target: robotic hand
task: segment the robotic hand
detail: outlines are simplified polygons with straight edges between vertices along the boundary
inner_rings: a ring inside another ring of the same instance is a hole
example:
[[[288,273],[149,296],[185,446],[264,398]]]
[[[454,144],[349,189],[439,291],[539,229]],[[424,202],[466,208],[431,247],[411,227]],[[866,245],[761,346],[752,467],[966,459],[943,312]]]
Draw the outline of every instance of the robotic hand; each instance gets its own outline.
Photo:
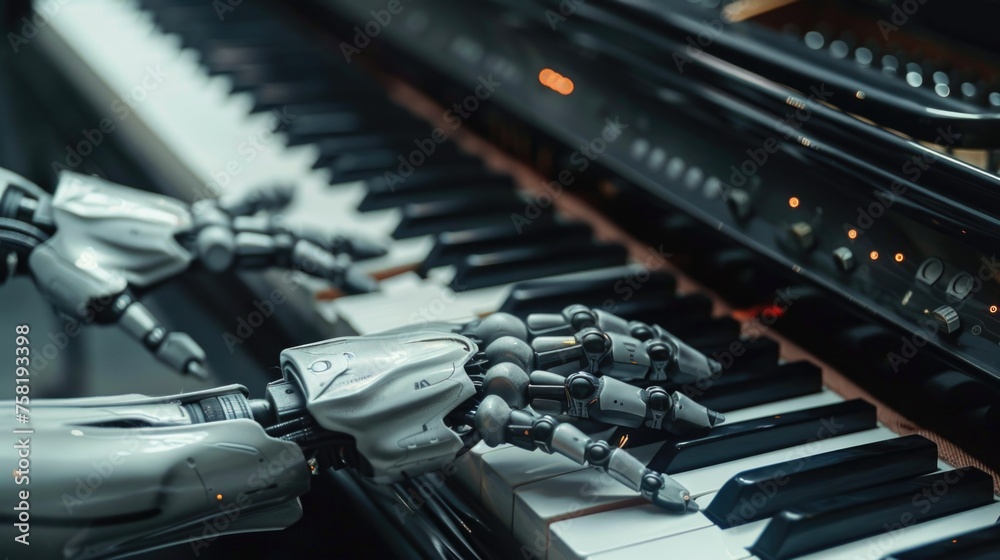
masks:
[[[656,384],[674,387],[717,375],[722,370],[720,365],[660,327],[631,322],[606,312],[573,304],[561,314],[531,314],[526,321],[505,313],[495,313],[481,320],[465,324],[438,323],[430,327],[470,337],[483,349],[477,360],[483,374],[479,378],[487,391],[498,395],[515,408],[530,406],[537,412],[597,420],[604,423],[627,427],[644,426],[680,434],[709,429],[725,420],[723,415],[702,406],[679,391],[670,391]],[[404,332],[415,327],[405,327],[391,332]]]
[[[62,172],[55,193],[51,196],[21,177],[0,168],[0,256],[6,265],[10,254],[18,255],[16,272],[31,273],[39,290],[63,316],[85,323],[116,323],[147,347],[157,358],[180,372],[204,376],[204,352],[192,338],[184,333],[168,332],[135,297],[130,288],[146,289],[198,264],[211,271],[273,267],[296,268],[328,280],[350,294],[376,290],[376,282],[351,267],[351,258],[367,258],[385,254],[386,248],[361,238],[333,237],[289,226],[278,216],[263,213],[285,207],[293,196],[290,188],[269,188],[189,205],[170,198],[110,183],[96,177]],[[0,282],[6,278],[7,265],[0,272]]]
[[[282,379],[269,384],[265,399],[248,399],[245,388],[237,386],[160,398],[130,396],[34,401],[28,425],[11,425],[20,455],[12,477],[0,477],[0,491],[21,496],[30,515],[32,544],[42,549],[43,557],[88,558],[117,557],[188,541],[197,551],[221,534],[285,528],[301,518],[298,497],[309,490],[309,476],[327,468],[353,467],[376,483],[385,484],[439,470],[482,438],[489,446],[508,443],[527,449],[566,456],[580,464],[599,468],[668,512],[682,513],[698,508],[685,488],[666,475],[650,470],[626,451],[590,438],[576,427],[504,400],[518,379],[501,380],[503,363],[491,368],[487,383],[478,382],[482,356],[473,338],[437,330],[413,330],[358,337],[346,337],[288,349],[281,353]],[[18,508],[1,514],[19,530]],[[632,386],[628,409],[641,401],[642,393]]]

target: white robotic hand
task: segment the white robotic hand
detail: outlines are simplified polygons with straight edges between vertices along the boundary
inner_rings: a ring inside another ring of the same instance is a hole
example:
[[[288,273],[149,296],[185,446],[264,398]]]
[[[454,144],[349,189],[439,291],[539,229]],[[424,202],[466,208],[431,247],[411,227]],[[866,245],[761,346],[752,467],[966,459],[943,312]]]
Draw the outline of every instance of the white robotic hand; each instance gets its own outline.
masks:
[[[367,258],[384,254],[385,248],[370,240],[328,235],[289,226],[279,217],[262,213],[283,208],[291,198],[291,189],[280,187],[253,191],[217,200],[204,200],[192,206],[171,198],[114,184],[96,177],[63,172],[53,196],[18,176],[0,169],[0,257],[12,253],[18,256],[17,272],[30,274],[41,292],[62,315],[82,323],[117,323],[162,361],[183,374],[205,375],[205,353],[186,333],[169,333],[137,299],[131,290],[148,288],[182,273],[196,263],[214,272],[275,267],[293,268],[326,279],[347,293],[369,292],[378,288],[374,280],[352,267],[352,257]]]

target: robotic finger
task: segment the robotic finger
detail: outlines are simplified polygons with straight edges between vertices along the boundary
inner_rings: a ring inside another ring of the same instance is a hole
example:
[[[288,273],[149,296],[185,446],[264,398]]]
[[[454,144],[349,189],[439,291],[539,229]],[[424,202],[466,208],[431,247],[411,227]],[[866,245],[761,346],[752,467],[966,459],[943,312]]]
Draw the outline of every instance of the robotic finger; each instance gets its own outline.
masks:
[[[526,410],[512,410],[503,399],[496,395],[488,395],[479,406],[475,417],[477,426],[486,444],[493,447],[506,443],[528,450],[539,450],[546,453],[562,455],[582,465],[598,468],[629,488],[638,492],[652,503],[670,512],[681,513],[698,510],[698,506],[691,498],[690,492],[682,485],[667,475],[651,470],[625,450],[614,447],[602,440],[594,440],[571,424],[560,422],[551,416],[539,416]]]

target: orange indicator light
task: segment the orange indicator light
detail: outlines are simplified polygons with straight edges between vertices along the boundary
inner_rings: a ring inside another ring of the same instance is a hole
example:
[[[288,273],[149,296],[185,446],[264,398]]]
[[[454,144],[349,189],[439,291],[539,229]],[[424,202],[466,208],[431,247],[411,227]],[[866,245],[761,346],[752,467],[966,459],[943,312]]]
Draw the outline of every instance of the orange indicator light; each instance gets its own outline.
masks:
[[[791,208],[796,208],[800,205],[800,200],[796,197],[793,197],[789,198],[788,203]]]
[[[538,76],[539,82],[543,85],[563,95],[569,95],[574,89],[574,84],[572,80],[548,68],[541,70]]]
[[[896,253],[894,256],[894,260],[897,262],[903,262],[904,260],[904,255],[901,253]]]
[[[998,309],[998,306],[996,305],[991,305],[989,308],[990,313],[993,314],[997,313]]]
[[[847,233],[849,238],[852,239],[856,239],[858,235],[858,233],[856,229],[850,229]]]
[[[871,250],[870,255],[871,260],[877,260],[879,257],[879,253],[876,251],[872,251]]]

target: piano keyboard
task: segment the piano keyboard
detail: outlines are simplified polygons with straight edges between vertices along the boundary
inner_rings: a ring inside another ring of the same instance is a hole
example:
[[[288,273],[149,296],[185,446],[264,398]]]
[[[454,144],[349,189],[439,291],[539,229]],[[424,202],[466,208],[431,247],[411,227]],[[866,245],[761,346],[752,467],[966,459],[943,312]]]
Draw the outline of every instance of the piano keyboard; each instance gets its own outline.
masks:
[[[736,321],[712,318],[710,301],[700,296],[675,296],[671,277],[654,273],[627,299],[617,291],[620,281],[640,274],[623,247],[595,242],[588,226],[569,223],[550,211],[522,236],[510,218],[527,205],[509,178],[490,173],[477,160],[444,143],[405,182],[390,188],[384,177],[434,129],[393,105],[379,86],[345,63],[338,51],[318,52],[269,11],[246,0],[221,16],[204,0],[94,0],[66,4],[39,39],[101,104],[124,135],[152,161],[163,162],[163,173],[202,192],[233,192],[275,182],[296,185],[296,199],[285,215],[303,225],[392,240],[388,255],[358,263],[365,272],[387,277],[379,293],[338,298],[319,307],[328,320],[342,320],[362,335],[413,322],[460,320],[499,310],[522,314],[559,309],[568,303],[613,304],[618,315],[659,323],[709,355],[730,350],[738,342],[745,351],[698,400],[726,413],[727,422],[705,439],[663,441],[661,435],[608,429],[598,433],[677,478],[692,491],[702,511],[678,517],[660,512],[605,476],[561,458],[509,447],[472,449],[456,476],[511,532],[527,557],[555,559],[666,557],[706,560],[752,558],[924,558],[928,552],[995,540],[1000,504],[994,501],[991,481],[972,470],[958,472],[934,458],[926,465],[927,441],[900,437],[876,422],[874,408],[863,401],[847,401],[822,387],[820,369],[808,363],[779,363],[776,344],[766,339],[741,343]],[[733,514],[747,521],[724,529],[718,513],[741,473],[759,473],[778,463],[787,463],[788,476],[775,476],[736,502]],[[877,486],[865,489],[867,478],[881,480]]]
[[[604,429],[591,435],[625,447],[651,467],[667,472],[691,491],[702,511],[678,517],[663,513],[599,471],[582,467],[566,459],[506,446],[493,449],[479,444],[456,475],[464,486],[510,529],[526,557],[556,560],[662,557],[707,560],[803,558],[911,558],[965,532],[988,529],[1000,519],[1000,502],[995,501],[992,478],[977,470],[959,470],[939,460],[936,445],[921,436],[899,436],[877,422],[874,407],[861,399],[847,400],[821,386],[819,368],[809,363],[780,364],[772,352],[752,355],[757,340],[715,383],[746,374],[757,379],[747,391],[724,395],[711,385],[697,399],[726,414],[726,422],[701,439],[667,438],[640,430]],[[796,366],[794,390],[766,371]],[[505,309],[521,306],[545,307],[546,295],[507,303]],[[560,298],[593,297],[564,285]],[[719,350],[707,336],[694,346],[708,353]],[[971,540],[970,550],[983,546],[996,531]],[[693,309],[683,319],[697,323],[699,312]],[[656,321],[656,311],[642,313],[642,321]],[[824,511],[813,520],[800,512]],[[868,496],[878,492],[889,494],[881,501]],[[541,295],[540,282],[528,287]],[[678,321],[666,313],[658,321]],[[948,494],[956,499],[951,505],[944,502]],[[669,294],[660,294],[660,301],[669,301]]]

